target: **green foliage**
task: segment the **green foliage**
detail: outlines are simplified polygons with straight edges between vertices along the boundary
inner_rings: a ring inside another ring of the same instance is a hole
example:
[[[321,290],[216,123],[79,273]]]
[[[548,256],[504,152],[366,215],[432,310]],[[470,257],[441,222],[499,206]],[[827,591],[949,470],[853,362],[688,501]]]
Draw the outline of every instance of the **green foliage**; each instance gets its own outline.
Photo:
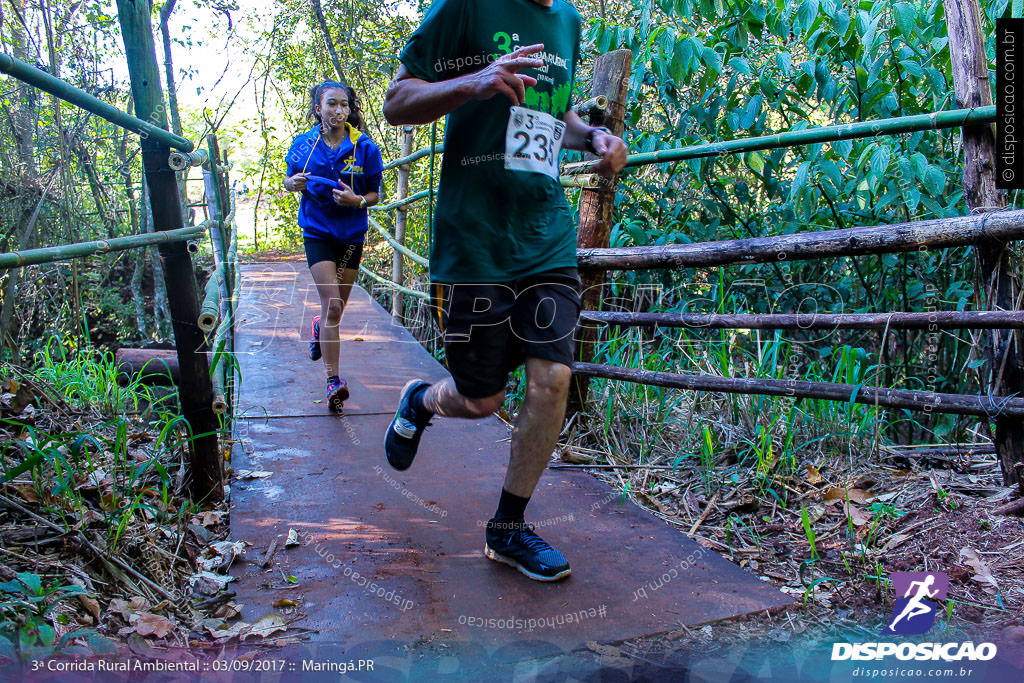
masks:
[[[81,587],[74,585],[62,585],[55,583],[47,587],[39,575],[29,572],[19,572],[14,580],[0,583],[0,659],[6,658],[18,662],[23,662],[55,655],[77,655],[111,654],[116,653],[116,646],[90,629],[71,631],[58,636],[49,621],[50,614],[65,600],[86,593]],[[80,640],[84,641],[88,647],[75,643]]]
[[[58,337],[52,337],[36,358],[38,366],[37,374],[70,402],[99,412],[108,417],[112,417],[138,411],[141,403],[153,401],[152,392],[135,376],[122,386],[118,379],[120,373],[113,354],[88,347],[77,349],[67,346]]]

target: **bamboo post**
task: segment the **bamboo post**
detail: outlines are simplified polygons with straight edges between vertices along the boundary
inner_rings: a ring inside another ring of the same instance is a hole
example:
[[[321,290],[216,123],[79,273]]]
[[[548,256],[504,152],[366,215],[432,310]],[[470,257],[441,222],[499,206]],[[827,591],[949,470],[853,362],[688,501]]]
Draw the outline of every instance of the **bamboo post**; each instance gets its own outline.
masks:
[[[589,109],[591,125],[604,125],[619,137],[623,134],[625,106],[631,69],[632,53],[628,50],[617,50],[600,56],[595,60],[592,98],[607,98],[606,108],[593,108]],[[608,248],[617,179],[613,178],[597,187],[581,189],[579,203],[578,248]],[[584,309],[599,309],[605,272],[600,270],[581,273]],[[586,376],[574,376],[569,398],[568,413],[580,412],[586,403],[589,381]],[[592,361],[597,332],[594,328],[581,327],[576,359],[586,363]]]
[[[204,336],[198,326],[199,304],[192,260],[183,243],[160,244],[159,255],[163,262],[168,284],[167,293],[173,324],[181,376],[179,397],[183,414],[190,426],[192,438],[190,442],[191,494],[195,500],[218,501],[223,498],[223,481],[218,439],[219,420],[212,410],[213,391]],[[166,131],[167,121],[153,39],[150,2],[142,0],[117,0],[118,15],[126,53],[136,115]],[[147,182],[155,232],[179,229],[183,223],[176,176],[168,163],[170,150],[166,142],[151,135],[142,138],[143,166]]]
[[[228,254],[229,247],[227,233],[231,228],[224,223],[226,210],[218,178],[219,148],[214,135],[207,135],[208,162],[203,168],[204,191],[207,204],[207,212],[215,226],[210,232],[214,262],[214,274],[218,276],[219,298],[219,316],[222,321],[230,318],[230,296],[232,285]]]
[[[408,216],[408,205],[401,204],[397,208],[397,214],[395,224],[395,241],[404,247]],[[396,198],[400,202],[407,197],[409,186],[410,164],[406,163],[398,167],[398,180]],[[397,249],[393,251],[392,270],[392,280],[398,285],[404,285],[403,255]],[[402,132],[401,157],[408,157],[412,152],[414,130],[413,126],[404,126]],[[394,290],[392,294],[392,316],[400,321],[404,319],[403,310],[403,296],[400,290]]]
[[[965,108],[988,107],[993,104],[989,73],[978,0],[944,0],[954,84],[958,106]],[[1004,206],[996,186],[996,145],[993,125],[964,126],[961,130],[964,154],[963,185],[966,202],[972,214],[993,211]],[[986,240],[977,250],[984,307],[991,309],[1013,310],[1018,306],[1020,286],[1015,277],[1007,242],[1003,240]],[[992,330],[986,350],[986,390],[993,396],[1024,393],[1024,351],[1020,334],[1007,330]],[[994,439],[1005,485],[1017,484],[1020,492],[1024,496],[1024,421],[1006,416],[996,417]]]

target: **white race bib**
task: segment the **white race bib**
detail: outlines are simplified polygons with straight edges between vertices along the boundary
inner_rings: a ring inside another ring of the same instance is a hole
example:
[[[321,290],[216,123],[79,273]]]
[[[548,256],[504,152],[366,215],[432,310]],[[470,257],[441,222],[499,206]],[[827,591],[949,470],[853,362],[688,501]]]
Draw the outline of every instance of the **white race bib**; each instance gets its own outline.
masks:
[[[518,106],[511,106],[506,135],[505,166],[507,170],[541,173],[558,180],[559,176],[558,162],[566,127],[565,123],[548,114]]]

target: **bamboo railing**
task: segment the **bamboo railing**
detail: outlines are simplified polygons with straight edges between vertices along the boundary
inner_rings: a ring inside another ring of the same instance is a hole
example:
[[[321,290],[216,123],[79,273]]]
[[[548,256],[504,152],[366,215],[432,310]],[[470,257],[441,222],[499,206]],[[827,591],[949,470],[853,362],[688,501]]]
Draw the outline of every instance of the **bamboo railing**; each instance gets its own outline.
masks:
[[[1024,211],[1001,211],[959,217],[727,241],[620,248],[579,248],[578,261],[581,272],[592,271],[711,267],[939,249],[965,245],[979,245],[1024,239]],[[1024,418],[1024,398],[949,394],[796,380],[716,377],[657,372],[595,364],[584,358],[573,365],[574,376],[597,377],[695,391],[796,397],[868,404],[886,408],[977,416],[989,419]],[[681,328],[792,330],[984,329],[1024,330],[1024,312],[1018,310],[788,314],[692,314],[616,312],[583,310],[579,324]],[[809,128],[778,134],[628,155],[627,168],[638,166],[924,130],[989,124],[996,119],[995,107],[990,106],[873,121]],[[563,165],[562,187],[580,187],[586,192],[608,192],[611,185],[586,172],[594,165],[594,159]],[[396,275],[404,257],[424,267],[428,263],[375,222],[371,224],[393,251]],[[417,161],[444,151],[437,145],[407,154],[383,167],[405,169]],[[409,296],[428,301],[429,296],[387,279],[361,266],[362,272],[376,282]],[[423,190],[378,207],[375,211],[406,210],[409,204],[431,196],[430,190]],[[586,110],[598,104],[590,100],[579,107]]]
[[[234,305],[237,299],[237,235],[233,212],[228,217],[214,216],[199,226],[184,227],[176,172],[208,163],[216,174],[227,170],[216,156],[195,148],[193,143],[168,131],[152,36],[150,6],[118,0],[118,16],[126,52],[136,116],[127,113],[62,80],[6,54],[0,53],[0,71],[21,81],[139,135],[155,230],[152,234],[136,235],[0,254],[0,270],[92,256],[113,251],[159,246],[168,284],[167,291],[177,348],[179,399],[190,426],[190,464],[191,494],[198,501],[217,501],[224,496],[219,437],[219,416],[231,407],[227,357],[233,350]],[[202,304],[198,298],[191,255],[198,249],[194,241],[206,235],[224,247],[213,277],[215,296],[208,287]],[[217,350],[211,367],[203,331],[209,331],[219,318],[214,343]],[[227,193],[225,177],[218,183],[222,199]],[[199,319],[199,326],[187,321]]]

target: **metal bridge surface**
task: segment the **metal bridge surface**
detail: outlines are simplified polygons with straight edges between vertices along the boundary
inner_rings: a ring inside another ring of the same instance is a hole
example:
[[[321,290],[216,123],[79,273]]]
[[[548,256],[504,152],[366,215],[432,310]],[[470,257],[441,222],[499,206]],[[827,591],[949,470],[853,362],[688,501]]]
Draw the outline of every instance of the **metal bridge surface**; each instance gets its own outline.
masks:
[[[304,262],[243,265],[236,348],[241,374],[231,490],[231,539],[251,542],[243,563],[234,565],[236,601],[244,605],[242,619],[251,622],[268,613],[280,613],[299,627],[316,630],[312,641],[328,644],[387,640],[408,645],[468,641],[494,647],[530,639],[573,649],[591,641],[614,642],[771,609],[790,603],[789,597],[621,497],[584,471],[556,469],[544,473],[527,514],[542,536],[565,553],[574,569],[571,578],[555,584],[538,583],[483,557],[483,524],[494,512],[509,452],[508,430],[497,417],[474,421],[437,418],[425,433],[414,465],[407,472],[393,472],[384,459],[382,441],[402,386],[410,378],[440,379],[446,371],[362,289],[355,289],[342,323],[342,372],[352,391],[344,416],[332,416],[323,402],[323,368],[307,359],[309,325],[320,305]],[[275,538],[281,546],[267,569],[258,564]],[[239,479],[236,473],[245,469],[273,473],[265,478]],[[300,532],[301,545],[284,547],[290,529]],[[299,603],[297,608],[273,608],[284,597]]]

